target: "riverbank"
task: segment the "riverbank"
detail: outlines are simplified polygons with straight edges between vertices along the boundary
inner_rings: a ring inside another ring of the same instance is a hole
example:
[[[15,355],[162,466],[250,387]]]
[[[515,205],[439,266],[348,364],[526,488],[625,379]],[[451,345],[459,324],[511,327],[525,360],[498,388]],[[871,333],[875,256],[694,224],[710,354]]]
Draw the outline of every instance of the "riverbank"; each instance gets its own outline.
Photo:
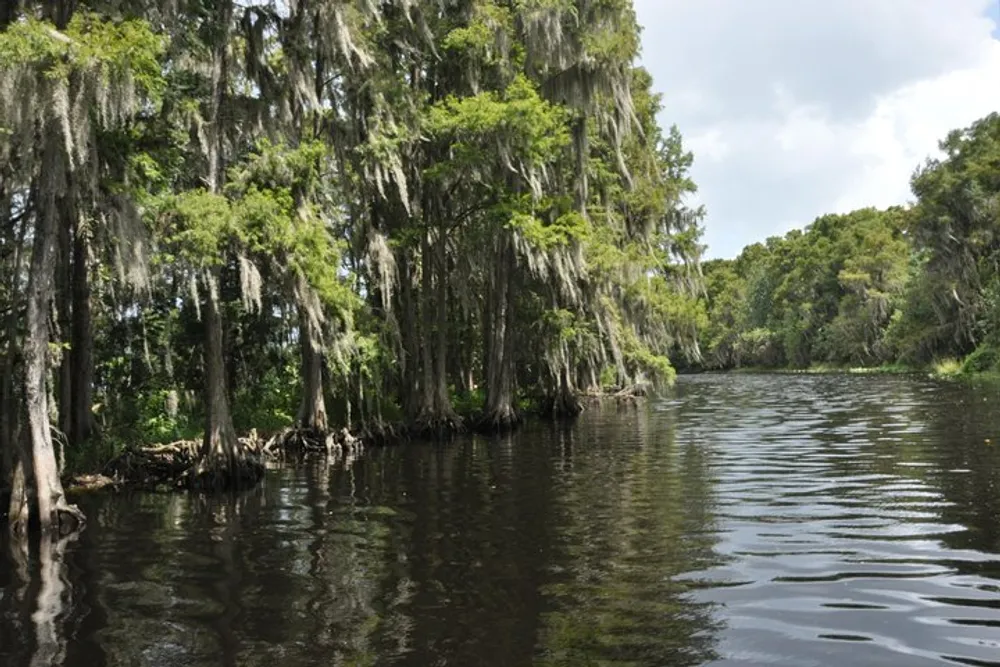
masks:
[[[501,433],[483,423],[481,394],[453,398],[456,420],[447,431],[431,432],[424,428],[399,422],[356,425],[353,429],[333,427],[323,432],[290,427],[271,433],[260,433],[254,430],[239,439],[243,453],[261,466],[267,462],[282,461],[308,455],[338,458],[355,456],[367,447],[397,446],[413,442],[441,441],[466,433],[489,436]],[[63,484],[69,494],[103,491],[143,490],[158,492],[170,492],[189,488],[188,478],[199,457],[201,445],[200,436],[167,443],[144,443],[125,446],[103,461],[87,458],[86,463],[66,470],[62,477]],[[619,409],[634,407],[647,398],[650,388],[644,384],[600,392],[583,392],[576,395],[580,410],[614,404]],[[528,421],[570,422],[578,412],[571,414],[554,413],[543,407],[546,403],[538,398],[522,397],[518,402],[518,418],[514,427],[521,427]]]
[[[683,373],[690,375],[706,373],[733,374],[820,375],[922,375],[945,379],[995,380],[1000,381],[1000,369],[994,368],[979,370],[970,367],[969,362],[953,359],[943,359],[927,365],[919,366],[900,364],[889,364],[869,367],[859,366],[843,366],[827,364],[815,364],[805,368],[750,366],[727,369],[717,369]]]

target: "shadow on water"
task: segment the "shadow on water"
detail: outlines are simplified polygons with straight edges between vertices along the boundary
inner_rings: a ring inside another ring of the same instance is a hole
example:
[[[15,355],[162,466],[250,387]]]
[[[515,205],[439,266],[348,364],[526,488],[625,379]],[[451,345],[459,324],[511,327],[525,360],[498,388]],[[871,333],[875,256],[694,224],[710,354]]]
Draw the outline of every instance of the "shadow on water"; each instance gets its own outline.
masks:
[[[92,496],[81,500],[90,520],[79,540],[28,553],[6,547],[0,570],[0,665],[118,666],[493,665],[826,665],[1000,664],[1000,392],[995,387],[939,383],[918,378],[730,376],[683,378],[672,396],[634,411],[590,410],[573,427],[535,427],[506,438],[372,450],[358,460],[274,468],[260,488],[239,497],[209,498],[193,495]]]

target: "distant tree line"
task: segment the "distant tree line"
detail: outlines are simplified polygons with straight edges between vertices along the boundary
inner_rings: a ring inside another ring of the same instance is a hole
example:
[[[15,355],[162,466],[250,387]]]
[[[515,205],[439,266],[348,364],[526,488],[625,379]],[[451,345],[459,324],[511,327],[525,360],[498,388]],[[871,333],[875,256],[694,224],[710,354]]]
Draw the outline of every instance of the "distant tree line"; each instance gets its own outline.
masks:
[[[1000,114],[993,113],[964,129],[952,131],[940,145],[943,154],[918,168],[912,178],[913,206],[885,210],[865,209],[842,215],[824,215],[805,228],[746,247],[737,259],[704,262],[708,324],[701,332],[701,346],[705,353],[704,367],[722,369],[743,367],[874,366],[889,364],[922,367],[944,359],[962,361],[963,371],[1000,371]]]

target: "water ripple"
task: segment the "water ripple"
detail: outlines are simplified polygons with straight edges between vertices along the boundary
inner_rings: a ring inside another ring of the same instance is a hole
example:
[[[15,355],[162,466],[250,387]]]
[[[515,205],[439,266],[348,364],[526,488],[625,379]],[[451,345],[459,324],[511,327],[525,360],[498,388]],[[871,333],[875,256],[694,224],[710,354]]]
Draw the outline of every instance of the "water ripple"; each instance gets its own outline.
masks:
[[[985,509],[967,496],[969,484],[997,490],[997,455],[979,445],[998,425],[994,416],[948,410],[948,400],[966,390],[911,378],[717,377],[682,378],[677,414],[678,432],[695,431],[711,455],[719,528],[716,549],[725,562],[684,576],[702,602],[720,605],[718,615],[724,622],[718,664],[851,664],[894,665],[939,664],[996,665],[1000,659],[1000,544],[987,538],[997,533],[996,500]]]

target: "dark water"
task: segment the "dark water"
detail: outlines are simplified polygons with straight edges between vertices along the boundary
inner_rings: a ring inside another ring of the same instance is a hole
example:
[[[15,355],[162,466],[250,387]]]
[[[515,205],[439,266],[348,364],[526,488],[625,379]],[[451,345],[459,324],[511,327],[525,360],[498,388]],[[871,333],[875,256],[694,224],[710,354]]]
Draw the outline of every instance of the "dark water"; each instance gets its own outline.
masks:
[[[590,411],[571,429],[533,427],[510,439],[370,451],[354,462],[272,470],[262,488],[240,499],[210,500],[189,496],[95,497],[82,501],[92,523],[75,544],[21,558],[9,551],[0,566],[0,665],[298,666],[303,665],[861,665],[1000,665],[1000,394],[995,387],[974,387],[910,378],[731,376],[682,378],[672,396],[632,412]]]

